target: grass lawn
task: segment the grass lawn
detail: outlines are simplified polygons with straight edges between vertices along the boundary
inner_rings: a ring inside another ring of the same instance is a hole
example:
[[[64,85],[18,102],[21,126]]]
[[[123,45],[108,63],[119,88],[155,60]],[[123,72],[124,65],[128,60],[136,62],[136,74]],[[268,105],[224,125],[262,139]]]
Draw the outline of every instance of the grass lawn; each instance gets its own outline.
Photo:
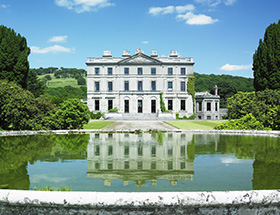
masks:
[[[64,78],[58,79],[54,77],[54,74],[49,74],[52,78],[53,79],[48,82],[48,87],[54,88],[61,87],[69,86],[76,87],[87,86],[85,85],[79,85],[77,84],[77,80],[73,78]],[[41,79],[46,75],[38,75],[39,79]]]
[[[167,123],[180,129],[213,129],[216,125],[221,124],[221,123],[227,121],[225,120],[180,120],[176,121],[164,121]]]
[[[87,129],[100,129],[112,123],[114,123],[114,121],[110,121],[96,120],[89,120],[91,121],[82,128]]]

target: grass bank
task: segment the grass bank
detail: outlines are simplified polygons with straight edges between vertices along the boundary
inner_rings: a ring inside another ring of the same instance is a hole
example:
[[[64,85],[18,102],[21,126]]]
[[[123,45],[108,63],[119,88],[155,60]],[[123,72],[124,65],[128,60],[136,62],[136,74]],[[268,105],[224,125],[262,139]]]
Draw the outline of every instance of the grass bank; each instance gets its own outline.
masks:
[[[79,85],[77,84],[77,80],[74,78],[62,78],[58,79],[54,77],[54,74],[48,74],[51,76],[52,80],[48,81],[48,85],[46,86],[53,88],[69,86],[75,87],[88,86],[86,85]],[[41,79],[45,77],[45,75],[38,75],[39,79]]]
[[[114,121],[110,121],[96,120],[89,120],[91,121],[82,128],[87,129],[99,129],[103,128],[108,125],[114,123]]]
[[[178,121],[164,121],[167,123],[179,129],[213,129],[216,125],[221,124],[221,123],[227,121],[225,120],[182,120]]]

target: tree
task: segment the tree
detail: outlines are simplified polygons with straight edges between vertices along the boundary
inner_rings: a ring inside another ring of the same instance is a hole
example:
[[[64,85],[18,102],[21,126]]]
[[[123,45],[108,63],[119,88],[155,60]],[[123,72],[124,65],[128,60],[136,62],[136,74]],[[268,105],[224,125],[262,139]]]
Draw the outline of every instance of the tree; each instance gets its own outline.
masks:
[[[10,81],[14,81],[16,83],[20,85],[25,89],[27,88],[27,80],[29,68],[28,56],[30,53],[30,49],[27,45],[26,39],[19,34],[16,34],[14,30],[1,25],[0,28],[0,79],[5,79]]]
[[[264,40],[260,39],[258,47],[253,56],[254,83],[255,91],[261,91],[267,89],[280,89],[280,21],[279,19],[278,24],[274,23],[268,26],[264,36]]]
[[[33,94],[27,90],[23,90],[20,86],[12,82],[9,82],[5,80],[0,80],[0,124],[3,129],[8,130],[26,130],[59,129],[59,125],[55,117],[55,113],[57,109],[52,103],[43,96],[35,98]]]
[[[29,130],[34,128],[33,119],[39,114],[39,109],[37,108],[35,99],[32,93],[24,90],[19,86],[14,83],[3,80],[2,82],[0,79],[0,123],[2,128],[6,130]]]
[[[88,123],[88,122],[90,118],[90,112],[87,105],[85,105],[78,99],[69,99],[60,104],[57,111],[56,111],[55,115],[57,119],[61,129],[82,129],[84,124]]]
[[[247,114],[251,113],[252,110],[253,100],[255,97],[255,93],[253,92],[249,93],[245,92],[239,92],[227,100],[228,115],[229,119],[238,119],[246,115]]]
[[[85,78],[84,78],[80,76],[77,81],[78,85],[86,85],[86,81]]]
[[[27,83],[27,90],[28,90],[36,97],[43,95],[46,89],[46,87],[45,83],[41,80],[39,80],[37,75],[35,71],[34,70],[30,70],[28,74]]]

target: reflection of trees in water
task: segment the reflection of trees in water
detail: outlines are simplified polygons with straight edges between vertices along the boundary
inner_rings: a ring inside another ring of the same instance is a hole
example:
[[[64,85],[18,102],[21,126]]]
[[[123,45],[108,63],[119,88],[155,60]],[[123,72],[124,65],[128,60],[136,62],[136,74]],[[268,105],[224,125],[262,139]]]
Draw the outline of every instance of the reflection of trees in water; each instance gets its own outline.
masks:
[[[27,167],[28,163],[33,164],[37,161],[53,161],[71,159],[85,159],[87,154],[87,147],[89,140],[89,135],[36,135],[32,136],[18,136],[0,137],[0,189],[17,189],[28,190],[30,185],[29,176],[27,172]]]
[[[9,137],[1,137],[0,140],[0,188],[19,189],[29,189],[30,182],[29,181],[29,177],[26,170],[28,162],[33,163],[37,160],[36,156],[40,155],[41,156],[50,152],[52,147],[55,143],[52,136],[20,136],[22,137],[15,136]]]
[[[263,136],[263,141],[257,145],[257,150],[255,160],[253,164],[254,171],[253,176],[253,189],[279,189],[280,187],[280,142],[279,138],[270,138],[266,137],[265,139]]]
[[[206,153],[214,154],[218,153],[225,154],[233,154],[239,159],[255,159],[253,165],[254,170],[252,184],[253,189],[280,189],[280,141],[279,137],[264,136],[244,135],[220,135],[210,134],[208,135],[200,134],[195,135],[196,140],[195,151],[196,154],[208,154]]]

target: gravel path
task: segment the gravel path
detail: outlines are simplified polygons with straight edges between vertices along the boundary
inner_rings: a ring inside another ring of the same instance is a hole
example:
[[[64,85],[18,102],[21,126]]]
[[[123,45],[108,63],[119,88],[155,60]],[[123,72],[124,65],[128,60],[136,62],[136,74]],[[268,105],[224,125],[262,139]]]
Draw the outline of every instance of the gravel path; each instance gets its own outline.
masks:
[[[143,130],[143,129],[147,130],[152,129],[160,130],[171,129],[176,129],[176,128],[162,121],[142,121],[139,120],[135,121],[116,121],[116,122],[105,127],[104,129],[125,129],[123,130],[132,129]]]

